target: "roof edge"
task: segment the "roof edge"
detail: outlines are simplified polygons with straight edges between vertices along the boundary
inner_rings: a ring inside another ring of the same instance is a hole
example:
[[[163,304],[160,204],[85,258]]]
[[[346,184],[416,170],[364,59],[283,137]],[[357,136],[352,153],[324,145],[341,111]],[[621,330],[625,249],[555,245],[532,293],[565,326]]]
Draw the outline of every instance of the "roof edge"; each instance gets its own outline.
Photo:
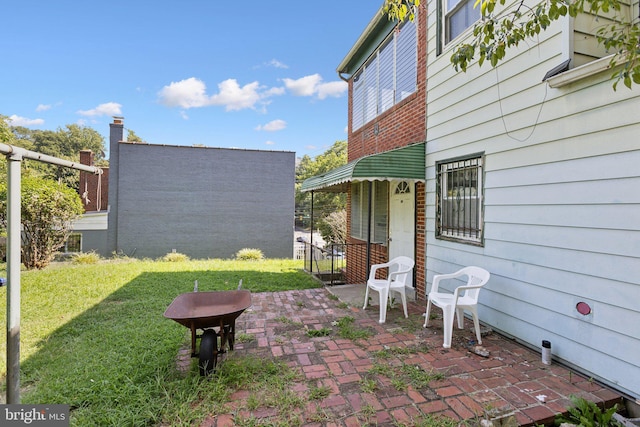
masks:
[[[382,4],[367,26],[338,66],[336,70],[338,74],[345,73],[349,74],[349,65],[361,50],[366,43],[371,38],[372,34],[376,34],[382,22],[385,18],[383,11],[384,7],[384,3]]]

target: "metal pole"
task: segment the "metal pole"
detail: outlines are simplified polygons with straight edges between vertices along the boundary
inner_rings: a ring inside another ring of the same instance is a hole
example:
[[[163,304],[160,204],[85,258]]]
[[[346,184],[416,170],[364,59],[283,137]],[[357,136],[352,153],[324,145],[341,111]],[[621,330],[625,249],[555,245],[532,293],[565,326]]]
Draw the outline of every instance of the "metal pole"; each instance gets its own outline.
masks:
[[[27,150],[22,148],[0,143],[0,153],[6,154],[7,160],[8,187],[7,202],[7,328],[6,341],[7,379],[6,402],[10,404],[20,404],[20,309],[21,305],[20,292],[21,236],[21,162],[25,158],[98,174],[102,174],[102,170],[98,167],[85,165]]]
[[[372,202],[373,194],[372,196],[373,186],[373,181],[368,181],[368,210],[367,233],[367,249],[366,253],[367,261],[367,277],[369,276],[371,263],[371,233],[372,211]]]
[[[313,235],[314,213],[314,191],[311,191],[311,201],[310,224],[310,229],[311,233],[310,238],[310,250],[311,254],[310,259],[310,268],[309,270],[311,274],[313,270],[313,263],[315,252],[314,254],[313,239]]]
[[[6,349],[7,369],[7,385],[6,398],[8,404],[20,404],[20,398],[20,276],[21,254],[21,163],[22,157],[18,154],[7,156],[8,186],[8,192],[7,199],[8,203],[7,210],[8,221],[7,240],[7,329],[6,337],[7,343]]]
[[[102,170],[98,167],[86,165],[76,162],[74,162],[35,152],[19,147],[0,143],[0,152],[20,161],[26,158],[43,162],[85,171],[97,174],[102,174]]]

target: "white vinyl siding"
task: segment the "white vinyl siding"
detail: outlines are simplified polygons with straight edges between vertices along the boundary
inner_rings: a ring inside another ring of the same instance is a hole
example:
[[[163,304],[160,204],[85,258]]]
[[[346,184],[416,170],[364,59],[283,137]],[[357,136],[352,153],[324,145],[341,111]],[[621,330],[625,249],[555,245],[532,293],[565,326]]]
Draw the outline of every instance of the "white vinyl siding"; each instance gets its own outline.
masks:
[[[371,221],[371,241],[375,243],[387,244],[388,222],[388,182],[384,181],[377,181],[372,183],[373,191]],[[363,240],[368,240],[367,233],[369,229],[368,225],[369,209],[369,182],[358,182],[351,185],[351,236]]]
[[[573,28],[560,21],[541,33],[534,43],[508,50],[507,56],[496,69],[472,66],[464,73],[455,73],[449,60],[456,43],[471,40],[461,37],[438,52],[436,0],[428,0],[427,82],[428,128],[426,146],[426,203],[427,290],[436,274],[453,272],[466,265],[479,265],[493,274],[480,296],[479,320],[539,350],[541,340],[551,340],[553,357],[632,396],[640,398],[640,362],[636,349],[640,348],[640,308],[635,297],[640,294],[640,180],[638,136],[640,132],[640,92],[623,88],[613,92],[610,69],[554,90],[542,81],[544,74],[567,58],[567,38],[573,35]],[[474,152],[483,152],[483,246],[437,238],[437,164]],[[590,315],[581,315],[575,307],[584,301],[593,309]],[[532,6],[535,2],[527,0],[524,6]]]
[[[417,30],[414,22],[408,21],[397,31],[393,31],[389,36],[372,55],[362,68],[354,74],[352,93],[352,113],[351,122],[353,132],[411,94],[417,90]]]
[[[598,16],[587,12],[579,13],[573,21],[573,32],[572,36],[573,56],[571,67],[574,68],[614,53],[615,52],[607,52],[603,45],[598,43],[596,36],[598,30],[614,23],[622,21],[631,22],[638,17],[638,1],[636,0],[632,3],[628,0],[623,0],[620,2],[621,10],[616,12],[602,13]]]

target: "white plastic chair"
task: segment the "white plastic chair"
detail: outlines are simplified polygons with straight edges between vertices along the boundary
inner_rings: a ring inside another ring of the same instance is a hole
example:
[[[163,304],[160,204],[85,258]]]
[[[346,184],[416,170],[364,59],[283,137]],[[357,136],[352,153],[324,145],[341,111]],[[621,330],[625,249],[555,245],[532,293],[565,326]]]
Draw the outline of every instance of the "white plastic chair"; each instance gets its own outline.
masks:
[[[451,348],[454,314],[457,315],[458,328],[463,329],[464,314],[464,310],[469,311],[472,315],[478,344],[482,344],[477,311],[477,304],[480,290],[488,281],[490,277],[490,273],[482,268],[474,266],[468,266],[454,273],[448,274],[435,275],[433,279],[432,289],[428,296],[424,327],[428,327],[431,304],[438,305],[443,311],[444,341],[443,348]],[[456,288],[453,294],[439,292],[440,281],[448,279],[454,279],[463,276],[468,276],[467,284]]]
[[[411,258],[404,256],[399,256],[386,263],[372,265],[367,283],[363,311],[367,307],[369,295],[369,289],[379,292],[380,308],[380,314],[379,323],[385,323],[386,317],[387,303],[391,292],[395,292],[399,294],[401,298],[404,310],[405,317],[408,317],[405,287],[409,276],[412,272],[415,262]],[[387,279],[376,279],[376,272],[381,269],[388,268]]]

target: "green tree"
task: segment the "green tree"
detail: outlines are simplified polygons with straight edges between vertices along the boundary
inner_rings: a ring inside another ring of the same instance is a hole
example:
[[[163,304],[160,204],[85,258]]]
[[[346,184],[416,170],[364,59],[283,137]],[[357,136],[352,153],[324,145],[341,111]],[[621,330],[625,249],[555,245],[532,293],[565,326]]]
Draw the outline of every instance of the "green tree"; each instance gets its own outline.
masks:
[[[640,84],[640,21],[638,17],[629,18],[620,13],[622,1],[618,0],[540,0],[531,5],[522,0],[506,5],[506,0],[475,0],[475,7],[480,7],[482,18],[474,24],[472,41],[459,44],[450,58],[454,69],[465,71],[477,55],[480,67],[487,60],[494,68],[506,55],[507,49],[523,43],[535,43],[537,35],[548,28],[552,22],[568,15],[574,17],[583,12],[588,12],[594,15],[611,14],[613,23],[601,26],[596,35],[598,42],[613,54],[610,65],[615,71],[612,76],[614,91],[621,80],[629,89],[634,84]],[[390,19],[401,21],[407,19],[413,20],[421,0],[385,0],[383,11]]]
[[[132,130],[128,130],[127,141],[130,142],[144,142],[144,140],[140,137]]]
[[[101,134],[89,127],[72,124],[54,131],[48,130],[33,130],[23,127],[10,127],[14,137],[12,144],[22,148],[67,160],[78,162],[80,150],[89,150],[93,152],[96,165],[106,165],[105,152],[105,141]],[[73,169],[66,168],[35,161],[24,161],[23,168],[62,183],[73,189],[78,189],[79,172]]]
[[[309,217],[311,210],[311,196],[309,192],[300,192],[301,183],[308,178],[324,173],[341,166],[347,163],[347,141],[336,141],[333,145],[322,154],[317,156],[313,159],[307,155],[303,157],[296,168],[296,183],[295,194],[296,212],[298,219],[301,217]],[[346,209],[346,193],[335,193],[315,192],[314,197],[314,217],[315,221],[314,228],[319,228],[323,238],[330,240],[335,240],[332,235],[331,231],[331,227],[324,223],[325,218],[333,212]],[[308,225],[307,221],[304,225]]]
[[[26,268],[43,268],[52,260],[56,251],[63,246],[71,231],[70,226],[72,221],[83,213],[82,203],[76,190],[41,176],[41,169],[33,167],[22,169],[21,200],[22,250],[22,260]],[[18,127],[11,127],[7,124],[6,117],[0,116],[0,142],[32,150],[36,148],[35,141],[39,139],[33,137],[34,132],[40,137],[42,131],[32,131],[26,128]],[[7,182],[6,161],[1,161],[0,166],[0,235],[6,235],[7,223]],[[30,166],[36,166],[41,162],[31,161]],[[72,131],[76,128],[72,126],[67,128]]]
[[[21,191],[22,257],[22,262],[27,269],[41,269],[47,266],[52,260],[57,250],[62,247],[70,235],[72,221],[78,218],[83,212],[82,204],[79,195],[73,190],[65,186],[44,178],[27,174],[22,180]],[[0,223],[5,233],[7,226],[7,185],[4,181],[0,186]]]

